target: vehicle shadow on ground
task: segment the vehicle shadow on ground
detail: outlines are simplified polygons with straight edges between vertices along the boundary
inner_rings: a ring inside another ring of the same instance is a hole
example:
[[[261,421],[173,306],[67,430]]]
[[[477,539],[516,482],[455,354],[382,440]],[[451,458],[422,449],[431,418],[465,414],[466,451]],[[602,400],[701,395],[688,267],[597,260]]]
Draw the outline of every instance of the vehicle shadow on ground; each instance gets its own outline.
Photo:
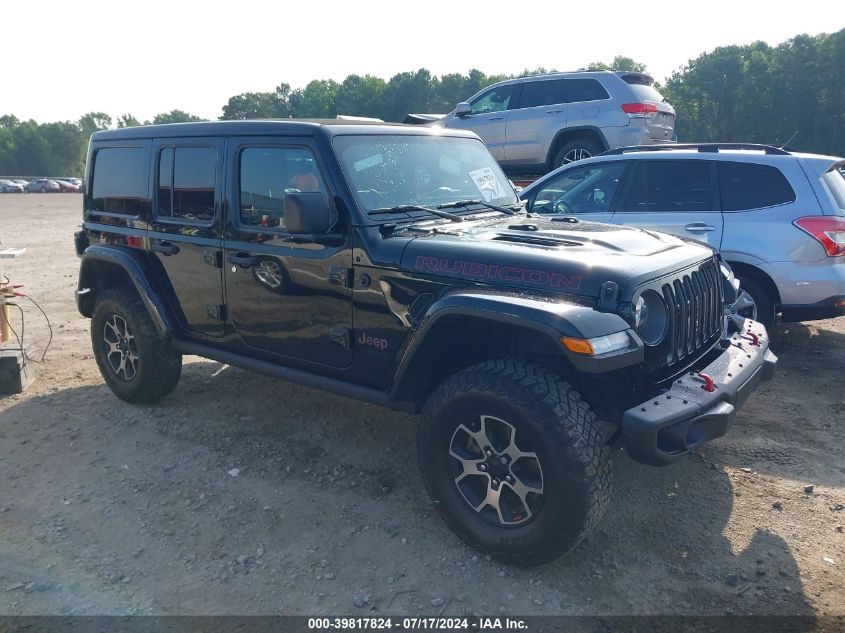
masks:
[[[777,324],[771,330],[771,347],[779,360],[773,381],[763,384],[738,413],[735,424],[726,436],[701,450],[707,457],[736,468],[750,468],[756,472],[802,481],[807,484],[845,486],[845,427],[838,422],[842,417],[841,400],[829,396],[842,391],[842,377],[845,373],[845,336],[826,327],[829,322]]]
[[[129,569],[139,565],[127,587],[116,585],[127,605],[149,605],[149,613],[232,612],[345,613],[363,608],[383,613],[466,614],[812,614],[791,548],[770,525],[771,505],[755,519],[753,534],[734,525],[734,484],[722,466],[696,455],[663,470],[640,466],[619,453],[614,456],[615,486],[610,509],[593,536],[573,552],[548,565],[532,569],[506,567],[462,545],[432,510],[416,470],[414,418],[211,362],[189,362],[177,391],[156,406],[131,406],[116,399],[104,386],[82,387],[22,401],[0,414],[0,432],[13,450],[0,465],[0,473],[9,483],[0,499],[9,510],[0,517],[16,533],[32,531],[60,562],[53,570],[76,566],[92,576],[92,591],[115,592],[113,581],[103,580],[96,554],[80,558],[76,552],[109,551]],[[228,557],[243,542],[265,543],[293,578],[281,582],[257,562],[246,576],[248,562],[200,565],[199,561]],[[252,602],[269,581],[281,586],[271,606]],[[127,539],[147,552],[135,564],[125,551]],[[191,576],[195,593],[174,593],[172,585],[184,584],[184,576]],[[321,571],[327,564],[333,573],[329,588]],[[64,512],[62,531],[50,531]],[[237,587],[229,582],[243,572]]]

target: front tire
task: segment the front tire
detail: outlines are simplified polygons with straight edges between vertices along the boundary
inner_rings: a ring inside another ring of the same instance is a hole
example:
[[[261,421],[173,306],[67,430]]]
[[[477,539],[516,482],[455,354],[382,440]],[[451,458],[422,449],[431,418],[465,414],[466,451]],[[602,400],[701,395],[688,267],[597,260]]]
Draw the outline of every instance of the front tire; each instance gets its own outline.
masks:
[[[611,462],[596,416],[575,390],[554,373],[539,366],[515,360],[496,360],[475,365],[450,377],[434,391],[426,406],[426,418],[418,428],[418,459],[426,488],[436,508],[455,532],[472,545],[512,564],[535,565],[549,562],[575,547],[597,524],[608,506],[611,487]]]
[[[157,401],[174,390],[180,378],[182,361],[181,354],[172,348],[168,340],[158,334],[143,304],[136,293],[120,290],[106,290],[101,293],[94,309],[91,325],[92,346],[99,369],[107,385],[119,398],[132,403],[149,403]]]
[[[763,324],[766,328],[770,328],[774,324],[775,316],[774,304],[771,298],[762,285],[752,278],[746,277],[744,278],[740,277],[740,291],[745,291],[750,297],[754,305],[750,306],[742,305],[738,307],[737,313],[747,318],[751,318]]]

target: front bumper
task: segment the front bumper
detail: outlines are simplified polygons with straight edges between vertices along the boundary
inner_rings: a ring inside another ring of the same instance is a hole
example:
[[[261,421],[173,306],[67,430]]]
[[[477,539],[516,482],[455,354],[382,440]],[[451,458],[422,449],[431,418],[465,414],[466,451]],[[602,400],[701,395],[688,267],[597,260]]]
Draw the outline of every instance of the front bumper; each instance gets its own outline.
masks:
[[[690,372],[674,382],[668,390],[625,412],[622,421],[623,441],[627,452],[636,461],[655,466],[668,465],[699,446],[725,434],[733,422],[736,412],[761,383],[772,378],[778,358],[769,350],[769,340],[764,326],[747,318],[741,331],[735,333],[724,343],[729,344],[715,360],[697,372]]]

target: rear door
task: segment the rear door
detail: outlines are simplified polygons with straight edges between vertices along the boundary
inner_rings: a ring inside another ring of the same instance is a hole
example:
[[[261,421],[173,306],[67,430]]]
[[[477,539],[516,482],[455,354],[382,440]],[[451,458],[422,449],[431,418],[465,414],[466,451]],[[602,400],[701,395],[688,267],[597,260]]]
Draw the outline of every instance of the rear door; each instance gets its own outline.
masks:
[[[259,353],[339,367],[351,365],[352,299],[352,254],[349,234],[344,230],[342,243],[321,243],[320,238],[292,235],[285,230],[284,201],[287,193],[299,191],[324,192],[334,201],[311,138],[230,138],[228,153],[231,192],[224,244],[225,289],[229,319],[244,344]]]
[[[613,223],[639,227],[692,238],[705,243],[716,249],[720,249],[723,231],[723,221],[718,192],[715,161],[681,159],[677,160],[635,160],[618,208],[611,219]]]
[[[149,234],[150,254],[157,276],[168,291],[168,298],[172,308],[187,329],[196,334],[212,337],[223,336],[224,320],[221,261],[221,212],[224,141],[213,138],[179,138],[175,139],[158,139],[153,142],[154,205]]]
[[[567,106],[564,102],[562,79],[544,79],[524,82],[517,106],[508,113],[506,125],[507,143],[504,156],[506,163],[539,164],[545,162],[549,145],[556,132],[566,126],[567,114]]]
[[[447,123],[447,127],[473,131],[481,138],[495,159],[499,161],[505,160],[506,124],[510,109],[515,105],[519,91],[519,84],[508,84],[492,88],[471,102],[471,111],[467,114],[460,116],[452,116]]]

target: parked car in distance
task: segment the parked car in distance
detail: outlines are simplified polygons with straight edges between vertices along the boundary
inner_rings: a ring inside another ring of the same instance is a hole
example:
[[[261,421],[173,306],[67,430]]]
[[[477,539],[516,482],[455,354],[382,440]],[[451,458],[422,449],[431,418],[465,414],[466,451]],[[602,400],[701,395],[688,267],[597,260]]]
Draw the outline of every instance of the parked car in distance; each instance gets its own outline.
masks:
[[[605,150],[625,146],[670,142],[674,140],[675,110],[654,86],[653,77],[643,73],[620,71],[579,71],[524,77],[505,81],[486,87],[433,125],[474,131],[481,137],[494,157],[508,174],[526,173],[543,174],[561,165],[593,156]]]
[[[60,192],[61,188],[57,182],[51,179],[43,178],[39,178],[31,181],[26,185],[25,190],[28,192],[34,192],[47,193]]]
[[[4,193],[19,193],[24,191],[24,187],[19,183],[11,180],[5,179],[0,179],[0,190]]]
[[[765,145],[721,144],[686,144],[663,147],[649,146],[617,149],[575,165],[567,165],[532,184],[519,193],[532,213],[569,216],[652,229],[702,241],[720,250],[755,305],[736,306],[740,311],[770,325],[779,311],[784,321],[824,319],[845,314],[845,185],[844,158],[793,152]]]
[[[77,184],[64,180],[54,180],[59,186],[60,192],[79,192],[81,187]]]
[[[60,181],[64,181],[81,187],[83,181],[80,178],[60,176],[55,178],[55,180]]]

